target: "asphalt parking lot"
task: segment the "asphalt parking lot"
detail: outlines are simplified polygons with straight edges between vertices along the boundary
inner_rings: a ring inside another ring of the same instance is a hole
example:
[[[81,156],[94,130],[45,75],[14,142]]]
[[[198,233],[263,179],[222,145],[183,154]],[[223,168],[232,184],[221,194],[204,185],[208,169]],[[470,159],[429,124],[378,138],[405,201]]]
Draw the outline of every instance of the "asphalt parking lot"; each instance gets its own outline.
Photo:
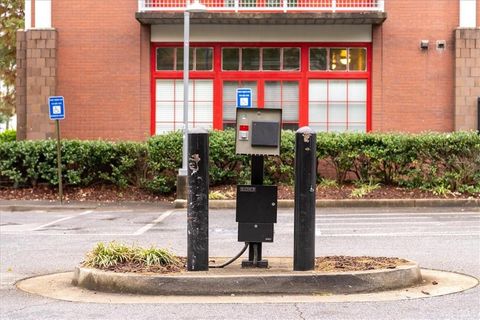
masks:
[[[337,319],[383,319],[387,318],[410,319],[473,319],[480,315],[480,291],[478,287],[463,293],[427,299],[381,303],[292,304],[238,304],[227,306],[213,303],[208,305],[183,304],[179,305],[115,305],[87,304],[58,301],[35,296],[18,291],[14,286],[14,281],[30,276],[71,270],[82,261],[84,254],[98,242],[118,241],[145,246],[152,245],[168,248],[180,255],[186,255],[186,211],[182,209],[177,210],[134,207],[51,211],[0,212],[0,267],[2,299],[1,306],[1,319],[101,319],[136,318],[219,319],[267,318],[276,319],[316,319],[320,318]],[[480,277],[480,210],[476,208],[463,209],[441,208],[419,209],[317,209],[316,255],[362,255],[395,256],[416,260],[422,267],[460,272]],[[236,242],[237,232],[234,210],[210,210],[210,256],[234,256],[244,244]],[[293,209],[279,210],[274,243],[264,244],[264,256],[293,256]]]

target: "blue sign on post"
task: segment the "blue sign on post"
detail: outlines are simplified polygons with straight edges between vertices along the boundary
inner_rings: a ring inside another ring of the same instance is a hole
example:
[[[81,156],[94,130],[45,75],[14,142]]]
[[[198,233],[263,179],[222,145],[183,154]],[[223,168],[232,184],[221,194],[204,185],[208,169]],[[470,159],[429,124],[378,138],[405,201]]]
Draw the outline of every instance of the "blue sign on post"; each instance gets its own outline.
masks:
[[[63,120],[65,117],[65,110],[64,97],[62,96],[52,96],[50,97],[49,98],[49,114],[50,120]]]
[[[251,108],[252,106],[252,89],[248,88],[238,88],[236,91],[236,100],[237,108]]]

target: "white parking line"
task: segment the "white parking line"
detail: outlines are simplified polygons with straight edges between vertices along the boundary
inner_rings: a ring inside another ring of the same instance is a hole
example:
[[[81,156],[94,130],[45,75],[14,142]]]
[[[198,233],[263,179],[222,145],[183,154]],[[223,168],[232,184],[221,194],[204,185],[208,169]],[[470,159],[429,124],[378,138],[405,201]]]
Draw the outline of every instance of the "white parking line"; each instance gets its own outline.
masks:
[[[371,233],[357,234],[353,233],[349,234],[326,234],[316,235],[316,237],[410,237],[437,236],[473,236],[480,237],[480,233],[449,233],[427,232],[415,232],[395,233]]]
[[[150,223],[137,230],[137,231],[132,234],[133,235],[141,235],[146,232],[165,219],[170,216],[173,212],[178,211],[176,210],[170,210],[163,213]]]
[[[53,225],[59,222],[82,216],[93,212],[92,210],[88,210],[77,215],[66,217],[53,221],[30,230],[31,231],[37,231],[42,229],[48,226]]]

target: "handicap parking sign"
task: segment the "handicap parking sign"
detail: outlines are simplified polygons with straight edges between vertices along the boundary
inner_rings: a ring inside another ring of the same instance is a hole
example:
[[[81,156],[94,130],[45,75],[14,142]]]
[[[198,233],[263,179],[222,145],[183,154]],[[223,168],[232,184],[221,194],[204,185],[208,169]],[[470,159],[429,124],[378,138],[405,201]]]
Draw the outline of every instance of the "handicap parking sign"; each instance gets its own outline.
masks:
[[[237,95],[237,99],[236,100],[237,104],[237,108],[251,108],[252,106],[252,89],[248,88],[238,88],[236,91]]]
[[[50,97],[49,98],[49,114],[50,120],[61,120],[65,118],[65,112],[64,97],[62,96],[52,96]]]

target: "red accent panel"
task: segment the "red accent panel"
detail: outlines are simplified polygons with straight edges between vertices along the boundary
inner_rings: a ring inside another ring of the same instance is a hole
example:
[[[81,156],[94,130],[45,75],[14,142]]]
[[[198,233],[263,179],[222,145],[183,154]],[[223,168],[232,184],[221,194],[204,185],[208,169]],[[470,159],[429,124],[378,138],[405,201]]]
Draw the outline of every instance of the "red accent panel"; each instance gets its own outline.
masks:
[[[239,127],[239,131],[247,131],[249,130],[249,126],[247,125],[240,125]]]

